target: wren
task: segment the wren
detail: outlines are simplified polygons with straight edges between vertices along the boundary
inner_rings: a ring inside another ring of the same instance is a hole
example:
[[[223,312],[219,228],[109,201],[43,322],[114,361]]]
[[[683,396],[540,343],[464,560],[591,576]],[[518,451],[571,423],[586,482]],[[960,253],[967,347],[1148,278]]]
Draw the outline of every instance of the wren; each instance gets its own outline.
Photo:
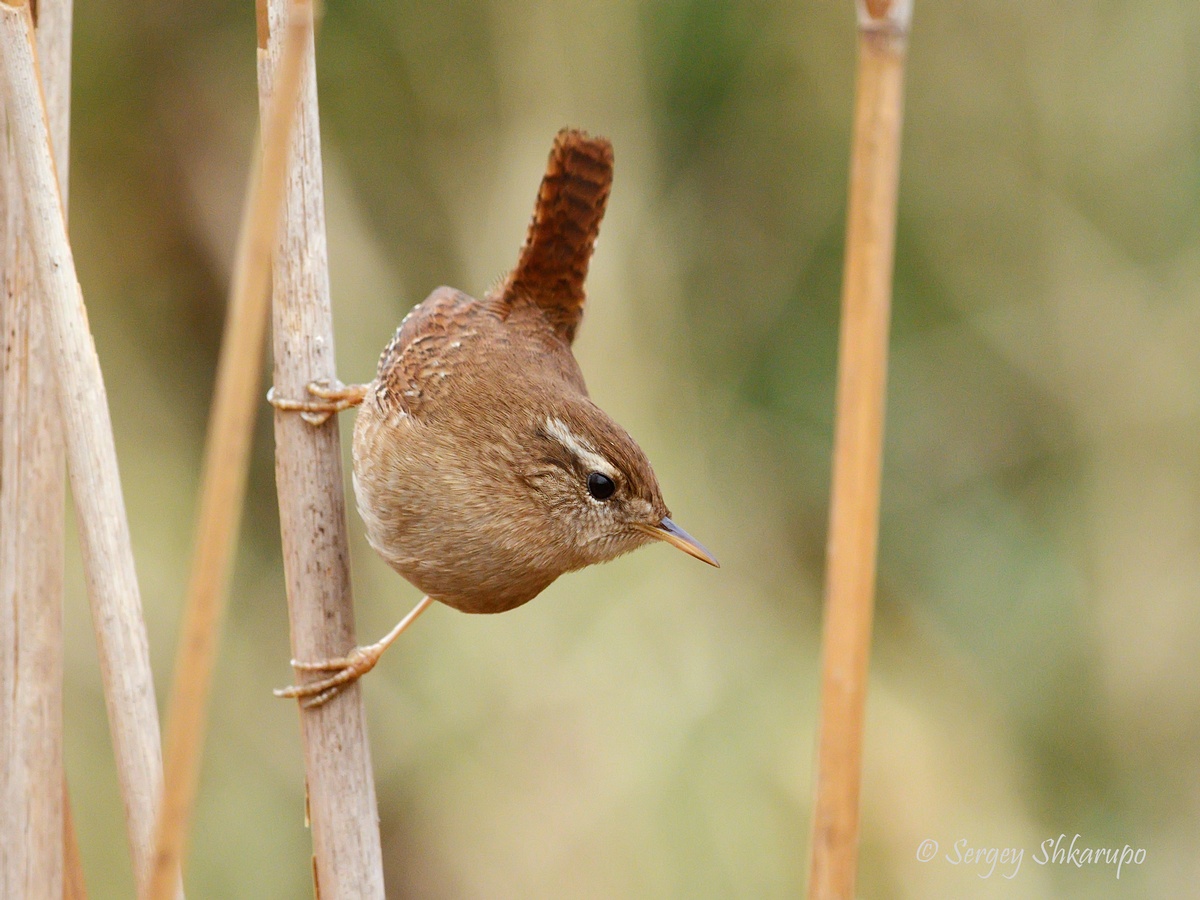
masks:
[[[279,409],[297,411],[317,427],[337,411],[360,404],[353,436],[353,485],[369,543],[389,565],[427,595],[384,639],[337,659],[292,664],[297,670],[333,673],[277,692],[316,706],[373,667],[384,650],[434,600],[468,613],[499,613],[527,603],[562,574],[611,559],[659,539],[717,567],[716,559],[671,519],[650,461],[633,439],[591,400],[571,348],[585,307],[584,281],[612,184],[613,152],[608,140],[565,129],[556,136],[524,246],[514,270],[479,301],[453,288],[440,287],[406,316],[381,356],[375,380],[365,385],[309,384],[313,400],[268,399]]]

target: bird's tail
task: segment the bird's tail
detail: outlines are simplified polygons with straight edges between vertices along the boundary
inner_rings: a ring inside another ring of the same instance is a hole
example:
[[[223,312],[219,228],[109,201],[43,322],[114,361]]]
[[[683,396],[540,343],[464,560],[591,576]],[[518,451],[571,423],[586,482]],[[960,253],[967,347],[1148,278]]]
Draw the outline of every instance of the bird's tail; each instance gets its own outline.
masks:
[[[585,299],[584,282],[612,184],[613,154],[611,143],[607,139],[590,137],[581,130],[564,129],[557,134],[540,188],[534,213],[517,265],[492,295],[492,302],[509,307],[518,297],[536,303],[559,335],[571,344],[582,316]]]

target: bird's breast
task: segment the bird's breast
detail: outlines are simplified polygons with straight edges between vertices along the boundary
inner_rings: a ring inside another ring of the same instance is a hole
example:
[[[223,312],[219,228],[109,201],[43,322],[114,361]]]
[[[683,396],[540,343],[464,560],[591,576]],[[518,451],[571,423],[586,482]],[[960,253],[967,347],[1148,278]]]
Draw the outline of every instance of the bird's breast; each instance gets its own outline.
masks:
[[[495,456],[507,446],[503,441],[488,441],[467,431],[456,434],[414,421],[408,416],[387,415],[364,403],[355,427],[353,485],[358,508],[370,544],[390,566],[427,595],[465,612],[485,613],[506,611],[531,600],[560,574],[552,558],[507,511],[512,511],[515,498],[506,494],[511,487],[500,475],[509,464]]]

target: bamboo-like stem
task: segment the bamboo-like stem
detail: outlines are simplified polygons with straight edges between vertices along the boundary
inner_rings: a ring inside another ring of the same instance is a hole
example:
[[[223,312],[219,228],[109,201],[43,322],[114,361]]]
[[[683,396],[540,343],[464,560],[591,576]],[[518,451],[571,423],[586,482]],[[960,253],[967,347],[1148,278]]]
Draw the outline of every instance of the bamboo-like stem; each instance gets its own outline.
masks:
[[[62,612],[65,481],[63,440],[57,406],[54,366],[33,256],[37,251],[30,237],[16,162],[6,144],[0,148],[0,270],[4,287],[0,297],[0,652],[0,897],[58,896],[63,893],[64,827],[62,686],[63,682]],[[36,24],[37,53],[64,209],[66,200],[72,0],[43,0]],[[0,134],[7,133],[0,110]]]
[[[0,1],[0,68],[8,118],[8,133],[17,161],[31,244],[39,249],[34,256],[39,285],[44,295],[51,354],[56,363],[58,407],[64,429],[66,454],[81,541],[84,569],[96,633],[107,708],[135,873],[140,882],[148,874],[155,806],[162,782],[158,722],[148,647],[105,390],[68,239],[37,68],[30,11],[26,2]]]
[[[859,832],[859,802],[865,705],[875,580],[887,359],[903,97],[903,71],[911,6],[910,0],[859,0],[858,72],[848,206],[848,222],[840,333],[832,491],[827,560],[820,727],[809,892],[810,900],[851,900],[854,894]]]
[[[276,474],[293,657],[313,661],[343,655],[356,646],[340,442],[336,417],[315,428],[294,413],[275,412]],[[321,900],[373,900],[384,897],[378,816],[360,685],[353,684],[321,706],[300,712],[313,840],[316,887]],[[273,285],[274,388],[281,398],[303,398],[310,380],[335,377],[314,59],[310,42],[304,65],[303,86],[284,219],[276,254]],[[258,0],[260,103],[266,104],[276,88],[286,0]]]
[[[144,898],[166,900],[179,877],[199,778],[209,694],[244,499],[256,408],[261,394],[261,364],[267,321],[272,256],[281,216],[291,137],[298,103],[304,49],[312,43],[312,7],[306,2],[295,2],[283,46],[276,97],[263,121],[261,168],[248,186],[211,413],[202,474],[195,546],[167,722],[164,789],[155,842],[154,866]]]

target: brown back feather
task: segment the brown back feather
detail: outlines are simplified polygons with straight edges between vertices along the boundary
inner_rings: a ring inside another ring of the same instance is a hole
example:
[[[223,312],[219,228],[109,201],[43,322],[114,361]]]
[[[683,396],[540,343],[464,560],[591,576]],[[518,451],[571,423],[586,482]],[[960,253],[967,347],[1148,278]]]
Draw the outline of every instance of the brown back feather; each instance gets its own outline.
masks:
[[[582,316],[585,299],[584,282],[612,183],[613,153],[609,140],[590,137],[582,131],[564,129],[556,136],[525,243],[515,268],[488,299],[491,307],[505,317],[515,302],[523,300],[537,304],[559,337],[571,344]]]

